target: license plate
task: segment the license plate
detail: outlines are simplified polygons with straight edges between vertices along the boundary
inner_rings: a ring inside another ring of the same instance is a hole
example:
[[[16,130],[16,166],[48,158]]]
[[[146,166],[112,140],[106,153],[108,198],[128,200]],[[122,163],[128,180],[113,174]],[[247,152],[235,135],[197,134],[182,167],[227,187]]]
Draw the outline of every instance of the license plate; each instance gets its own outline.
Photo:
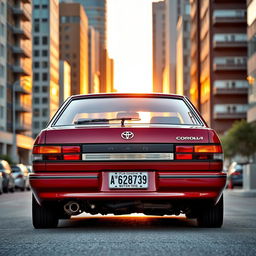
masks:
[[[109,188],[112,189],[144,189],[148,188],[148,173],[146,172],[110,172],[109,175]]]

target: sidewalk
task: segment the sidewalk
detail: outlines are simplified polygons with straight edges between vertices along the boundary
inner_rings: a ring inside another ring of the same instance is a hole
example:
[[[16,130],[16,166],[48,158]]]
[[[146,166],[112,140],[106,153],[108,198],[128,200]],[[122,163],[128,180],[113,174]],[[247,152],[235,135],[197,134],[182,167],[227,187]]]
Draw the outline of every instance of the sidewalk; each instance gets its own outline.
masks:
[[[247,190],[245,189],[226,189],[225,191],[226,193],[234,196],[245,197],[256,197],[256,189]]]

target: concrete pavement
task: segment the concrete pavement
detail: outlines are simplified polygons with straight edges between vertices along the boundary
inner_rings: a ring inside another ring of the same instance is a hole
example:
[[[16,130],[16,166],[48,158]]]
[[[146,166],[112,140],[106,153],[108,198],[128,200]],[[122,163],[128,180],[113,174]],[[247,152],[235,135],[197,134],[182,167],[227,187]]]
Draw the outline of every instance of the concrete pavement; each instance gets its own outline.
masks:
[[[87,215],[79,216],[70,220],[61,221],[57,229],[39,230],[33,229],[31,221],[31,192],[17,192],[13,194],[4,194],[0,196],[0,255],[105,255],[183,255],[198,256],[223,255],[256,256],[256,198],[246,198],[236,197],[225,191],[225,216],[223,228],[215,229],[197,228],[195,220],[188,220],[183,217],[150,217],[138,215],[112,217],[114,216],[93,216]]]

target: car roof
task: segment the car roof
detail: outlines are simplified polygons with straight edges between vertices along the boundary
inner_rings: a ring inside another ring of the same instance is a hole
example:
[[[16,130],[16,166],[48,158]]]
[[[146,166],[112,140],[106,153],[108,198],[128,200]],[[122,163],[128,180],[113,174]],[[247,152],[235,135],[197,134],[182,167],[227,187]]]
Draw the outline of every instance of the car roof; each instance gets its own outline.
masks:
[[[90,98],[97,98],[118,97],[144,97],[167,98],[165,97],[172,98],[177,98],[182,99],[186,98],[182,95],[172,94],[154,93],[99,93],[95,94],[84,94],[74,95],[70,97],[71,99]]]

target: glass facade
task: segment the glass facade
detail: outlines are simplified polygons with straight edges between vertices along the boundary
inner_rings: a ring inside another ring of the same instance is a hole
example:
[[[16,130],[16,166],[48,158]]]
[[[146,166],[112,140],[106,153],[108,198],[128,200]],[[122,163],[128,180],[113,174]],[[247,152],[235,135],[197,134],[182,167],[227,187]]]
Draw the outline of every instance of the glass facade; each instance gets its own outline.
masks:
[[[105,47],[106,43],[106,0],[73,0],[73,2],[75,2],[79,3],[84,7],[86,14],[88,18],[89,26],[91,26],[100,33],[100,40],[101,42]]]

